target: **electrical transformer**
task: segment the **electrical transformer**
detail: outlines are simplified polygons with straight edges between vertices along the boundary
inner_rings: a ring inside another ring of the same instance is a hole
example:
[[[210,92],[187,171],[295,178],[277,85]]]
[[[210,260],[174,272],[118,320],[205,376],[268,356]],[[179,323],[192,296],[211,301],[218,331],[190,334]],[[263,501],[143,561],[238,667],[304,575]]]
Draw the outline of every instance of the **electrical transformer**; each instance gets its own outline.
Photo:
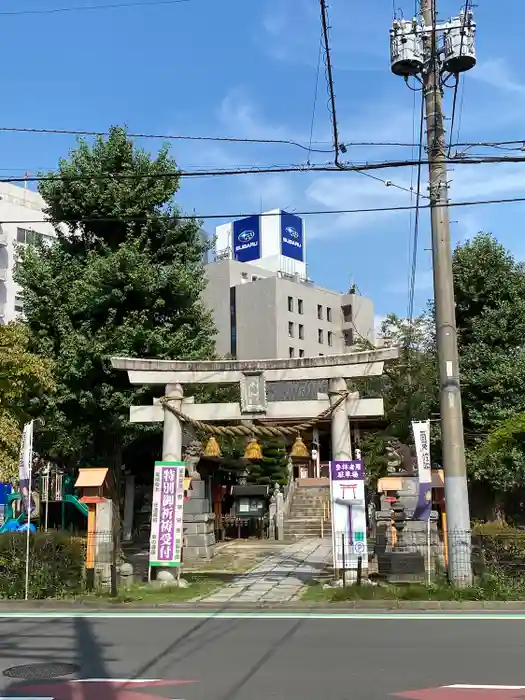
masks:
[[[472,69],[476,64],[475,41],[475,36],[476,26],[472,19],[472,13],[469,12],[466,16],[463,12],[458,18],[453,19],[454,26],[445,32],[443,69],[448,72],[455,74],[461,73]]]
[[[395,75],[406,77],[418,74],[422,69],[424,64],[422,39],[418,28],[417,19],[411,20],[395,20],[390,33],[391,69]]]

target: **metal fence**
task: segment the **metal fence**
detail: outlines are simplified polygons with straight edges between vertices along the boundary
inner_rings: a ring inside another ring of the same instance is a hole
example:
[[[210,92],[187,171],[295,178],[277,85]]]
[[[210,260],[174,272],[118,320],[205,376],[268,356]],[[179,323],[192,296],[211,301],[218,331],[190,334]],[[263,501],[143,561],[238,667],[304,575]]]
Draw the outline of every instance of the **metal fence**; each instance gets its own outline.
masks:
[[[447,582],[450,551],[454,553],[456,566],[471,567],[475,582],[492,575],[514,582],[523,582],[525,592],[525,533],[509,530],[508,534],[501,530],[493,534],[476,531],[452,531],[444,532],[434,527],[428,528],[425,523],[417,523],[422,527],[414,530],[397,531],[392,527],[377,531],[375,537],[357,541],[347,532],[335,532],[332,537],[335,568],[341,572],[350,572],[349,577],[355,579],[358,575],[393,583],[424,583]]]
[[[235,539],[267,539],[269,536],[269,520],[268,516],[258,517],[246,517],[230,515],[224,515],[215,517],[215,536],[217,541],[221,541]]]

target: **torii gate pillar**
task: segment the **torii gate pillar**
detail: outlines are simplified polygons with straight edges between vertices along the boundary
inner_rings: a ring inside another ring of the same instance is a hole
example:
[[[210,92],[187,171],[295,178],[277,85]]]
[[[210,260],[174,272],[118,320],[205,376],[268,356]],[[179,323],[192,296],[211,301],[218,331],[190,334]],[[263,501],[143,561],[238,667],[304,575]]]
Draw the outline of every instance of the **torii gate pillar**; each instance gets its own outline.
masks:
[[[163,434],[162,457],[162,461],[182,461],[182,427],[179,418],[171,411],[165,409],[163,420]],[[167,384],[165,388],[165,396],[169,398],[169,402],[175,409],[181,410],[183,395],[183,390],[181,384]]]

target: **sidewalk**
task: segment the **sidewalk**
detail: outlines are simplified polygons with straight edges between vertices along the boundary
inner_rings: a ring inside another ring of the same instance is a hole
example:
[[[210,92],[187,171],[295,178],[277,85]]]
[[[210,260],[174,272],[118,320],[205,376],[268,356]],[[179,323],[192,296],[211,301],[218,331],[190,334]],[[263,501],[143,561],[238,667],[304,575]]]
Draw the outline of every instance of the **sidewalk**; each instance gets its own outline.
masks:
[[[206,603],[278,603],[295,601],[299,599],[307,583],[323,574],[331,563],[331,539],[306,539],[292,544],[266,559],[249,572],[235,577],[230,584],[206,597],[193,600]]]

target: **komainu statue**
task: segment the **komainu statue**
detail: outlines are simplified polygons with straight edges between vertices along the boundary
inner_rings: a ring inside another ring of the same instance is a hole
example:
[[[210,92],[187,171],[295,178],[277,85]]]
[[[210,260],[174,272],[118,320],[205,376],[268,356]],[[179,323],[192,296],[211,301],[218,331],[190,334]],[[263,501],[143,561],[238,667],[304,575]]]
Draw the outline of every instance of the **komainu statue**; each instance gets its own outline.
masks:
[[[396,438],[392,438],[387,441],[386,449],[387,461],[387,471],[389,474],[404,473],[414,474],[416,471],[417,463],[413,448],[403,443]]]
[[[201,442],[197,440],[193,440],[187,447],[184,453],[183,457],[189,477],[200,481],[201,477],[197,469],[197,466],[200,460],[202,453],[202,446]]]

